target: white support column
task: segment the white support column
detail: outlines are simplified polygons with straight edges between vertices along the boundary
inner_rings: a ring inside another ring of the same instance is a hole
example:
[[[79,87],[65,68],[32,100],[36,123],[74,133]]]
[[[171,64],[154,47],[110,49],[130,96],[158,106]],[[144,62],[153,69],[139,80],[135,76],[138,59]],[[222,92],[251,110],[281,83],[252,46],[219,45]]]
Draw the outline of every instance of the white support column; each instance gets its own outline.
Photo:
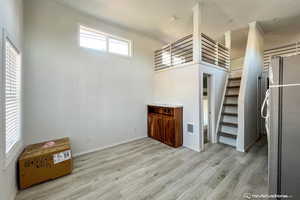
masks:
[[[240,90],[238,100],[238,125],[237,146],[237,150],[243,152],[250,148],[255,142],[259,137],[259,133],[257,127],[257,123],[259,123],[260,118],[257,113],[258,109],[257,102],[257,78],[261,73],[263,69],[264,61],[263,63],[264,53],[264,35],[263,31],[257,22],[253,22],[249,24],[249,31],[248,35],[246,51],[244,61],[242,78],[240,86]]]
[[[227,31],[226,33],[225,31],[225,47],[229,49],[230,51],[231,47],[231,31]]]
[[[200,28],[202,23],[201,6],[201,5],[199,2],[194,6],[193,11],[193,61],[196,63],[200,63],[201,61],[201,28]]]
[[[229,49],[229,61],[228,65],[229,65],[228,67],[230,71],[231,55],[231,50],[232,44],[231,35],[231,31],[227,31],[226,33],[225,31],[225,47]]]
[[[215,63],[216,66],[219,66],[218,61],[219,63],[219,48],[218,44],[220,43],[216,42],[215,47],[215,52],[216,56]]]

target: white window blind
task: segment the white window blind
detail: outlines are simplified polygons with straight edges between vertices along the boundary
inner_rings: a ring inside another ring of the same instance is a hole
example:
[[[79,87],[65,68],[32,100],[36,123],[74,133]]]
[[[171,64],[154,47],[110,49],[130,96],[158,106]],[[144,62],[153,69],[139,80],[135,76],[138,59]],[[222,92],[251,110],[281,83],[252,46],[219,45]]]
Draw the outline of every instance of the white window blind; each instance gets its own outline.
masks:
[[[112,38],[109,38],[109,52],[123,55],[128,56],[130,55],[130,45],[128,41]]]
[[[106,51],[107,49],[107,40],[105,35],[100,33],[95,30],[82,26],[80,26],[80,46],[97,50]]]
[[[20,73],[21,64],[20,59],[20,55],[18,51],[10,41],[7,38],[5,41],[5,69],[4,67],[5,75],[5,83],[4,87],[5,93],[5,114],[4,112],[5,118],[5,135],[6,153],[10,153],[9,152],[20,139],[20,78],[21,80]]]
[[[129,40],[123,39],[116,36],[101,32],[97,30],[89,28],[84,26],[80,26],[79,29],[79,43],[81,47],[93,49],[120,55],[127,56],[131,56],[131,41]]]

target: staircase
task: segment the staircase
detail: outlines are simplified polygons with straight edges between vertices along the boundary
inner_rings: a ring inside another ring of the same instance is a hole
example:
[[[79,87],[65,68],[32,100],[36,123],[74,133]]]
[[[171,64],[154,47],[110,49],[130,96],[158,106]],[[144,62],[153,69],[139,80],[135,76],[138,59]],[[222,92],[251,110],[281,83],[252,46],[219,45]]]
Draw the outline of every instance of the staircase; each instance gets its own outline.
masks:
[[[222,111],[220,121],[218,133],[218,139],[219,143],[221,143],[232,146],[232,147],[236,147],[237,136],[238,130],[238,98],[240,89],[241,77],[240,75],[236,76],[230,75],[230,78],[228,79],[227,88],[225,93]]]

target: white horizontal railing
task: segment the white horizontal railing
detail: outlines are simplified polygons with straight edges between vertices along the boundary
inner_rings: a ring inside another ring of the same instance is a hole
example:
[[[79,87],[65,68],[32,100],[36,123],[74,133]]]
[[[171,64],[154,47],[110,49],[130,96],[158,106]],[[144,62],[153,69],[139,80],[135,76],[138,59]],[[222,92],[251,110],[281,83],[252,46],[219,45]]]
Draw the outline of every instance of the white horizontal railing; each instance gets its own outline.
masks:
[[[154,67],[155,71],[157,71],[168,68],[176,66],[193,62],[193,35],[191,34],[184,37],[172,43],[167,45],[160,49],[154,52]],[[200,41],[201,45],[201,49],[200,56],[202,62],[206,62],[223,68],[229,68],[230,64],[230,50],[223,45],[215,41],[203,33],[201,33],[201,39]]]
[[[155,51],[154,59],[155,71],[160,70],[174,66],[188,63],[193,61],[193,35],[188,35],[166,46],[159,50]]]
[[[201,33],[201,58],[203,62],[206,62],[212,64],[228,69],[230,65],[230,50],[223,45],[217,42],[209,37],[203,33]]]
[[[270,49],[264,51],[264,68],[268,68],[272,57],[277,56],[284,56],[295,55],[300,54],[300,50],[299,46],[300,44],[299,42],[295,42],[297,43],[294,43]]]

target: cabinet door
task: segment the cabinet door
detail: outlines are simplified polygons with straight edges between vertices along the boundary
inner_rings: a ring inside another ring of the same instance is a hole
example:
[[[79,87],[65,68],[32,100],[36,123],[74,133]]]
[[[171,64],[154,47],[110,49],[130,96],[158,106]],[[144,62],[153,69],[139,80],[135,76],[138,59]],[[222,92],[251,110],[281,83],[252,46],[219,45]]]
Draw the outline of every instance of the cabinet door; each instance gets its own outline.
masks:
[[[163,127],[163,123],[162,116],[158,114],[149,114],[148,119],[148,136],[157,140],[162,141],[164,140]]]
[[[165,139],[164,142],[165,143],[169,145],[174,146],[175,144],[175,121],[173,117],[165,116],[163,116],[163,126]]]

